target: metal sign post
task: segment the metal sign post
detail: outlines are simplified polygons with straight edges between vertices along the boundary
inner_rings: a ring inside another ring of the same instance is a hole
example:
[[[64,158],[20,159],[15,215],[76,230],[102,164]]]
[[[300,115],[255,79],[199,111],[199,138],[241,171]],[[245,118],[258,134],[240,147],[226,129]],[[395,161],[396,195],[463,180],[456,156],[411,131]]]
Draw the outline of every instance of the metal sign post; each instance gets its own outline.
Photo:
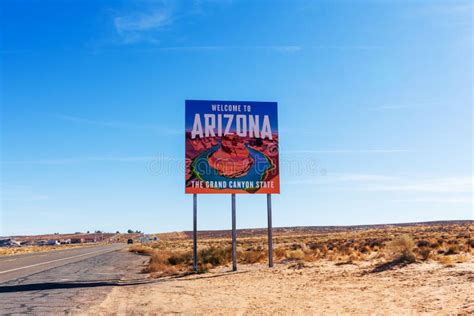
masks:
[[[237,257],[236,246],[237,248],[236,241],[236,198],[235,194],[231,194],[232,208],[232,269],[233,271],[237,271]]]
[[[197,194],[193,194],[193,270],[196,272],[198,268],[197,261]]]
[[[267,194],[267,206],[268,226],[268,261],[269,267],[273,267],[273,253],[272,232],[272,209],[271,198],[271,194]]]

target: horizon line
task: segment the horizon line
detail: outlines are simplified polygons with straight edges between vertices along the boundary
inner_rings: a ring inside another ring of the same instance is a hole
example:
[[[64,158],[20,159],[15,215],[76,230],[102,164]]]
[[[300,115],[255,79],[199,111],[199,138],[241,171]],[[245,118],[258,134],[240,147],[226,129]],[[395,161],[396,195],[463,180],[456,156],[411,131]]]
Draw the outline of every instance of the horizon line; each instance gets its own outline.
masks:
[[[441,220],[421,221],[409,222],[365,224],[343,225],[322,225],[318,226],[314,225],[306,226],[282,226],[272,227],[273,230],[278,229],[287,229],[310,228],[355,228],[387,226],[402,226],[435,224],[441,225],[444,223],[448,225],[452,225],[458,223],[474,223],[474,219],[456,219],[454,220]],[[56,235],[55,233],[45,233],[41,234],[35,234],[29,235],[25,234],[17,235],[8,235],[0,236],[0,238],[27,237],[49,235]],[[170,231],[151,233],[141,233],[146,235],[155,234],[183,233],[192,232],[192,230],[182,230],[180,231]],[[231,231],[231,229],[206,229],[202,230],[197,230],[197,232],[222,232]],[[251,230],[267,230],[267,227],[249,227],[245,228],[237,228],[236,231]],[[92,234],[99,234],[101,233],[89,232],[91,233],[83,232],[59,233],[57,235]],[[100,231],[104,234],[118,234],[115,232],[110,232]],[[125,232],[119,234],[129,234]]]

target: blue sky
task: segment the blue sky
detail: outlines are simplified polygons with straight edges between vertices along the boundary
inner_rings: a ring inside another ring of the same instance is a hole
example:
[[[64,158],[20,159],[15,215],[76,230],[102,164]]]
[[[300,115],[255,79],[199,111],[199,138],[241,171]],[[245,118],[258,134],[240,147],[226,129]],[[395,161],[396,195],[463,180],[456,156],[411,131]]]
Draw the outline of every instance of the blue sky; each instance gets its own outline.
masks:
[[[184,194],[184,99],[277,101],[279,105],[279,125],[281,160],[281,194],[273,198],[275,226],[364,224],[459,219],[473,219],[472,178],[473,34],[472,1],[100,1],[2,1],[0,5],[1,45],[1,235],[99,230],[112,231],[131,228],[154,232],[192,229],[192,197]],[[225,229],[231,227],[230,196],[199,196],[199,229]],[[266,227],[266,198],[261,196],[237,196],[237,227]]]

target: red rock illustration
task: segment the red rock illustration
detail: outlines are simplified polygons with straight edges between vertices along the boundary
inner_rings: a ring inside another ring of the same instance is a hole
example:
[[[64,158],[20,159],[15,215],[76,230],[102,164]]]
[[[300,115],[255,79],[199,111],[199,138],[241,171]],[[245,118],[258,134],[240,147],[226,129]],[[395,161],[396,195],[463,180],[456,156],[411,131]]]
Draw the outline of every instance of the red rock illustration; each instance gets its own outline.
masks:
[[[221,175],[230,178],[236,178],[245,175],[249,170],[253,164],[253,160],[250,156],[248,150],[238,136],[232,134],[224,137],[221,142],[221,147],[208,158],[210,166],[216,170]]]

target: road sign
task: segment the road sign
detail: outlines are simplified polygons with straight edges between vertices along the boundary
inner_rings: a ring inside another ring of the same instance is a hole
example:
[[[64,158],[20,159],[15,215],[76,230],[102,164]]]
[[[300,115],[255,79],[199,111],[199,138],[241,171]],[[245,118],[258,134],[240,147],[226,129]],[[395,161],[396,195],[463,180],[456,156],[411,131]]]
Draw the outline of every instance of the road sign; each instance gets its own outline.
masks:
[[[198,100],[187,100],[185,112],[185,139],[186,171],[185,192],[194,194],[209,193],[251,193],[274,194],[280,191],[279,178],[278,123],[276,102],[220,101]]]
[[[185,109],[185,143],[186,169],[185,192],[193,195],[193,270],[198,271],[197,232],[197,193],[209,193],[213,194],[226,193],[231,193],[232,223],[232,270],[237,271],[236,193],[258,193],[267,194],[268,238],[269,267],[273,267],[272,250],[273,246],[272,239],[271,194],[279,193],[279,162],[277,102],[228,101],[186,100]]]

